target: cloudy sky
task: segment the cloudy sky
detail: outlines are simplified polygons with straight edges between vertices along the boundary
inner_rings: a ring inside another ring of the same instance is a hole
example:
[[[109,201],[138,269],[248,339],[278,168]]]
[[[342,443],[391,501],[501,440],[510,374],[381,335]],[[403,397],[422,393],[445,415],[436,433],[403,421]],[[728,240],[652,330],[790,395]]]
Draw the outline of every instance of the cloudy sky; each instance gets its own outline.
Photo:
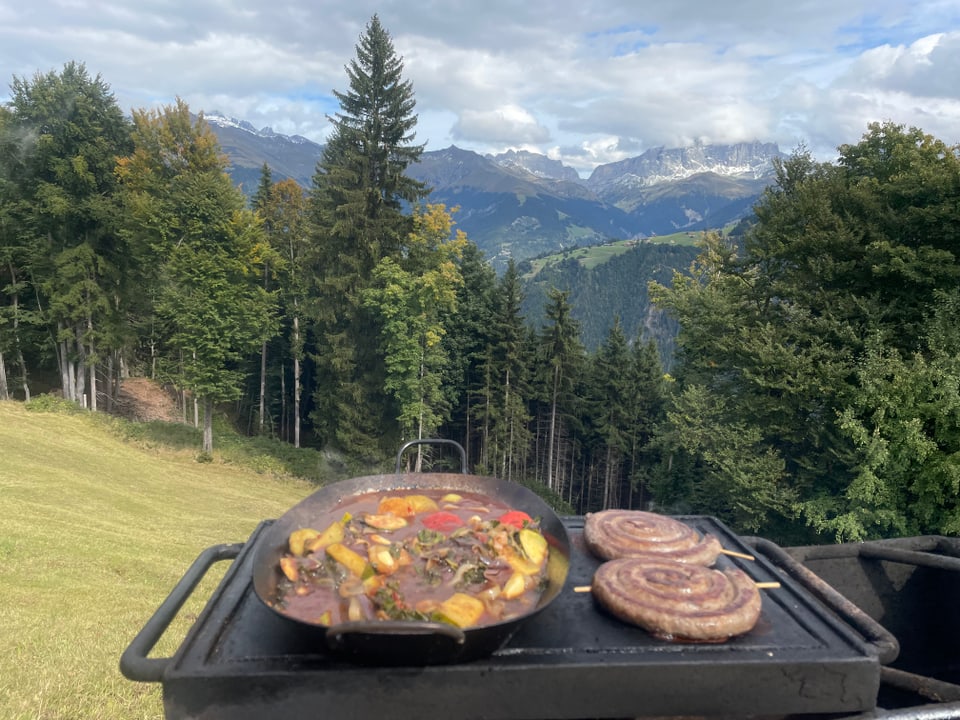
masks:
[[[338,109],[330,91],[348,89],[344,67],[354,56],[358,38],[375,12],[390,33],[415,92],[419,120],[416,139],[432,151],[454,145],[484,153],[523,148],[551,155],[587,175],[596,165],[640,154],[651,147],[760,140],[776,142],[787,152],[802,144],[822,159],[831,159],[838,144],[858,141],[871,121],[891,121],[920,128],[953,145],[960,140],[960,0],[391,0],[169,0],[0,0],[0,101],[8,101],[10,81],[60,69],[73,59],[109,84],[123,110],[164,106],[181,96],[194,111],[217,112],[286,134],[299,134],[322,143],[330,127],[326,115]]]

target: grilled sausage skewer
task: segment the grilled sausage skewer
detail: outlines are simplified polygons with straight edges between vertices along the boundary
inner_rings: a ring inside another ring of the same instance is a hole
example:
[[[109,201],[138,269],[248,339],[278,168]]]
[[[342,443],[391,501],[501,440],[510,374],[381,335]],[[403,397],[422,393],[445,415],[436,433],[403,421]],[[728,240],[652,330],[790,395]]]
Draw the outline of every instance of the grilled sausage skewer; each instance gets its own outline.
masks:
[[[650,512],[635,510],[611,509],[585,515],[584,539],[591,552],[602,559],[609,560],[626,557],[658,559],[668,559],[695,565],[712,566],[723,549],[718,539],[711,534],[703,535],[684,523],[666,516]]]
[[[759,618],[762,604],[760,594],[753,580],[739,568],[731,568],[723,571],[669,560],[651,560],[632,558],[621,558],[603,563],[593,575],[592,593],[597,602],[618,619],[642,627],[654,635],[669,639],[720,642],[753,629]]]

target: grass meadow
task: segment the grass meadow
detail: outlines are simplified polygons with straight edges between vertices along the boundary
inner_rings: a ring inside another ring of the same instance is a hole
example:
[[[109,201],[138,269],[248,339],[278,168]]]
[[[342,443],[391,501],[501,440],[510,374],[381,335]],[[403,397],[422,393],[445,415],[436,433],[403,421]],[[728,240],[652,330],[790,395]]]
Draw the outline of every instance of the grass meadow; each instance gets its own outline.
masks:
[[[163,718],[160,684],[128,682],[117,669],[121,653],[201,551],[212,545],[245,541],[261,519],[276,517],[317,487],[312,482],[215,456],[213,462],[197,463],[197,446],[191,442],[165,443],[161,424],[148,429],[86,413],[32,412],[21,403],[0,401],[0,717],[9,720],[119,720]],[[221,563],[212,570],[155,649],[153,656],[171,656],[229,564]]]

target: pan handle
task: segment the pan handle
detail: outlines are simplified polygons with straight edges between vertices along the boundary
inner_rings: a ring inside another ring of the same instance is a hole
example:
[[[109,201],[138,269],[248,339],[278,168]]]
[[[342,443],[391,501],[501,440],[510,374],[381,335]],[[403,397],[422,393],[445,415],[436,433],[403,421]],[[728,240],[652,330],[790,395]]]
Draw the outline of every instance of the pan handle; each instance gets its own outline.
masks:
[[[243,547],[241,543],[216,545],[208,548],[201,553],[123,653],[120,660],[120,669],[123,675],[131,680],[145,682],[159,682],[173,658],[152,658],[146,657],[165,632],[183,605],[211,567],[217,562],[235,559]]]
[[[436,438],[430,439],[420,439],[409,441],[401,446],[397,454],[395,472],[400,475],[402,463],[402,457],[405,451],[413,446],[423,444],[434,444],[436,445],[445,444],[453,446],[459,453],[461,461],[461,473],[468,474],[466,453],[463,447],[457,442],[453,440]]]
[[[328,648],[343,655],[366,662],[375,661],[381,664],[431,664],[451,662],[461,654],[466,646],[466,635],[460,628],[444,623],[429,622],[377,621],[357,621],[343,623],[327,628],[326,639]]]
[[[424,635],[446,637],[455,645],[462,645],[465,640],[465,635],[462,629],[446,623],[435,622],[378,621],[365,621],[345,622],[328,628],[326,636],[332,647],[342,646],[345,640],[352,635],[405,636],[415,635],[420,636]]]

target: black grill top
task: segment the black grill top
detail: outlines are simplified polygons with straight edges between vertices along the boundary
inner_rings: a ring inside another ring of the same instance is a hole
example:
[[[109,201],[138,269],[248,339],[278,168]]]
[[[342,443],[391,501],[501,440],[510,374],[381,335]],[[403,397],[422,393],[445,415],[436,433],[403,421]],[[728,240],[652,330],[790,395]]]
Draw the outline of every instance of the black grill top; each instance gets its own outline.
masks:
[[[251,587],[251,552],[268,521],[253,533],[162,676],[166,717],[240,720],[263,717],[450,718],[608,718],[650,715],[772,715],[855,712],[874,708],[881,675],[875,650],[790,577],[759,555],[755,561],[721,556],[717,567],[739,566],[758,582],[777,581],[782,587],[763,591],[762,617],[754,631],[721,644],[681,644],[659,640],[606,614],[587,593],[573,593],[573,586],[588,585],[599,562],[583,547],[582,518],[565,518],[572,545],[571,567],[565,590],[541,613],[525,623],[505,646],[487,659],[449,666],[375,668],[352,665],[323,651],[320,640],[263,606]],[[754,553],[714,517],[679,517],[702,532],[714,532],[727,550]]]

